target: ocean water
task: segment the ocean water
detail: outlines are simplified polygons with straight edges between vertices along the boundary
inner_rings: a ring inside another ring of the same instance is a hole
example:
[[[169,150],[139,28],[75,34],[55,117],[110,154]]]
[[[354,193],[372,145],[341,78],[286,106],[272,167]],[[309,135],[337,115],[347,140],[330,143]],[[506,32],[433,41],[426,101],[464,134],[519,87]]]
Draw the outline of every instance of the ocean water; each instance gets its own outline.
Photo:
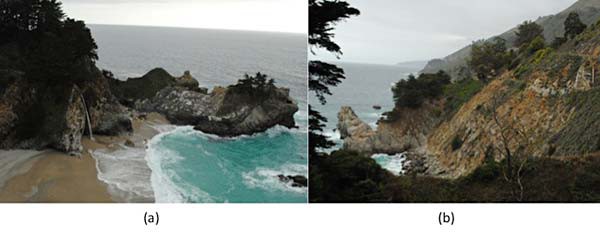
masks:
[[[326,97],[327,103],[322,105],[316,101],[316,97],[311,92],[311,105],[328,119],[325,129],[325,134],[337,143],[336,149],[341,147],[342,142],[339,133],[336,129],[338,120],[337,116],[342,106],[351,106],[360,119],[367,123],[375,130],[377,121],[381,118],[383,113],[392,110],[394,106],[393,95],[391,89],[394,84],[400,80],[406,79],[409,74],[417,74],[421,67],[409,68],[389,65],[361,64],[357,63],[338,63],[337,65],[345,70],[346,78],[340,85],[330,88],[332,95]],[[375,105],[382,106],[380,110],[373,109]]]
[[[391,172],[395,175],[399,176],[404,174],[405,170],[404,172],[403,164],[406,158],[404,153],[400,154],[394,155],[379,154],[376,154],[371,156],[375,161],[385,169]]]
[[[394,106],[393,95],[391,89],[394,84],[399,81],[406,78],[411,74],[417,74],[423,67],[404,67],[388,65],[364,64],[354,63],[337,63],[338,66],[344,69],[346,77],[339,86],[330,88],[332,95],[327,97],[327,102],[325,106],[311,100],[317,100],[312,93],[310,98],[312,106],[328,119],[323,133],[336,143],[335,147],[328,151],[332,151],[341,148],[343,143],[337,130],[338,114],[342,106],[351,106],[360,119],[369,124],[373,129],[377,129],[377,121],[381,118],[383,113],[392,110]],[[377,154],[371,156],[374,160],[384,168],[397,175],[402,174],[402,163],[404,160],[404,155],[385,155]],[[382,106],[380,110],[373,109],[375,105]]]
[[[290,94],[298,103],[300,110],[295,116],[298,129],[289,129],[277,126],[264,133],[234,138],[222,138],[196,131],[190,126],[153,125],[160,133],[149,141],[147,149],[122,147],[122,150],[111,152],[93,152],[100,172],[98,177],[109,185],[109,192],[120,201],[128,202],[153,201],[171,203],[187,202],[234,203],[270,202],[301,203],[307,202],[307,189],[294,187],[278,180],[278,174],[308,176],[307,159],[307,110],[306,71],[306,35],[294,34],[199,29],[91,25],[92,33],[99,47],[99,67],[112,71],[118,78],[139,77],[155,67],[162,67],[174,76],[179,76],[188,69],[201,85],[209,88],[233,84],[245,74],[263,73],[275,79],[277,86],[290,88]]]
[[[191,127],[178,127],[171,131],[162,134],[152,140],[146,157],[152,170],[159,172],[152,174],[152,185],[155,189],[155,198],[157,202],[226,202],[243,203],[266,202],[306,202],[306,188],[293,187],[290,183],[283,183],[278,179],[278,175],[292,175],[305,174],[307,170],[306,159],[306,132],[297,132],[278,127],[269,130],[265,133],[228,139],[218,137],[196,131]]]

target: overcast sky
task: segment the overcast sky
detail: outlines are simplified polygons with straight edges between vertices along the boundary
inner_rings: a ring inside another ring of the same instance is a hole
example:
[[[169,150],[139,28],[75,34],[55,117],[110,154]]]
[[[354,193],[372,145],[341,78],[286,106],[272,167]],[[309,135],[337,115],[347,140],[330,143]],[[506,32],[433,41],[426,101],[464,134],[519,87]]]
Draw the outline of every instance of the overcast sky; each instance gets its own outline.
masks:
[[[64,10],[69,17],[85,20],[87,24],[99,24],[138,25],[204,28],[235,29],[243,30],[306,33],[308,25],[307,0],[301,0],[62,0]]]
[[[478,39],[486,38],[497,35],[521,23],[525,20],[534,20],[541,16],[558,13],[573,4],[577,0],[348,0],[349,3],[361,11],[361,15],[339,24],[336,30],[336,41],[341,46],[344,53],[341,61],[383,64],[395,64],[399,62],[418,60],[427,60],[446,56]],[[331,56],[326,56],[324,52],[319,51],[319,57],[326,60],[335,59]]]

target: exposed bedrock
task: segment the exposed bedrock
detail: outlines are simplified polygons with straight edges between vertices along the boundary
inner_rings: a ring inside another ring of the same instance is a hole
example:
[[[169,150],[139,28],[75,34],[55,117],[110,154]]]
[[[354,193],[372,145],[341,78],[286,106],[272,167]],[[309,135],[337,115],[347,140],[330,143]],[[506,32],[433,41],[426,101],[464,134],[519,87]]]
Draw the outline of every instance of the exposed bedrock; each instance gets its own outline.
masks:
[[[115,92],[123,94],[120,99],[131,103],[134,109],[144,112],[157,112],[165,115],[172,123],[180,125],[193,125],[195,129],[207,133],[227,137],[252,134],[264,131],[274,126],[279,125],[291,128],[296,127],[294,117],[299,108],[297,104],[289,95],[289,89],[274,87],[266,89],[259,95],[255,95],[244,90],[233,86],[223,87],[216,87],[209,93],[207,89],[198,87],[197,81],[187,72],[182,77],[178,78],[172,76],[162,69],[155,69],[143,77],[112,83],[112,87]],[[146,95],[127,95],[122,90],[135,86],[134,83],[145,84],[152,84],[159,83],[165,85],[164,87],[150,85],[153,90]],[[150,94],[156,90],[155,95]]]

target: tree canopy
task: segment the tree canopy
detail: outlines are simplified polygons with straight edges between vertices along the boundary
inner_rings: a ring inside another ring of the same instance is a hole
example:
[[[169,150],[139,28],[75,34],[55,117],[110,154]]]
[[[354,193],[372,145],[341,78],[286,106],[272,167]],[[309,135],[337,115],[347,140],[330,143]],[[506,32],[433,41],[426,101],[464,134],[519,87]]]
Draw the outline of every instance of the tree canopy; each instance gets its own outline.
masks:
[[[543,39],[543,31],[544,31],[542,27],[536,23],[531,21],[525,21],[525,22],[518,26],[518,28],[516,34],[517,37],[514,43],[514,46],[520,48],[524,45],[527,45],[532,42],[535,38],[540,37]]]
[[[275,83],[274,79],[268,79],[267,80],[268,76],[259,72],[255,76],[251,76],[247,74],[244,75],[244,78],[238,80],[236,84],[232,86],[235,89],[239,89],[243,93],[258,94],[262,93],[267,92],[275,88],[274,83]]]
[[[28,39],[36,33],[43,32],[57,32],[60,28],[65,15],[61,7],[61,3],[56,0],[0,0],[0,43],[4,43],[10,40],[21,39],[21,40]]]
[[[469,61],[468,61],[471,68],[475,73],[479,79],[485,79],[489,76],[493,76],[497,75],[498,71],[503,67],[509,63],[511,59],[511,53],[507,49],[505,40],[499,37],[497,37],[489,41],[481,41],[473,43],[471,53],[471,57]]]
[[[564,23],[564,27],[565,31],[564,38],[568,39],[572,39],[583,32],[587,27],[581,20],[578,13],[574,12],[571,12],[568,16]]]
[[[29,80],[54,84],[62,82],[76,82],[90,77],[91,66],[98,58],[96,44],[84,22],[66,17],[61,7],[61,3],[56,0],[0,0],[0,44],[12,43],[18,45],[20,52],[24,56],[24,60],[18,69],[25,72],[25,77]]]
[[[435,98],[443,94],[443,87],[451,82],[451,78],[447,73],[440,71],[435,74],[420,74],[418,78],[411,74],[407,79],[397,82],[392,88],[394,100],[396,107],[401,107],[416,108],[420,107],[425,100]]]
[[[336,36],[333,32],[337,24],[349,18],[360,14],[359,10],[350,6],[346,1],[334,0],[309,0],[309,32],[308,39],[311,52],[315,55],[315,49],[323,49],[333,54],[338,57],[342,55],[341,47],[332,40]],[[321,104],[326,104],[326,95],[331,95],[329,88],[331,86],[337,86],[345,77],[343,69],[333,64],[320,61],[309,61],[309,90],[313,92]],[[309,105],[309,155],[316,155],[317,149],[330,148],[335,144],[322,134],[324,124],[328,120]]]
[[[333,41],[335,34],[332,32],[335,28],[336,24],[349,18],[360,14],[359,10],[350,6],[347,2],[336,0],[309,0],[309,44],[313,47],[322,48],[337,55],[341,55],[342,54],[340,46]]]

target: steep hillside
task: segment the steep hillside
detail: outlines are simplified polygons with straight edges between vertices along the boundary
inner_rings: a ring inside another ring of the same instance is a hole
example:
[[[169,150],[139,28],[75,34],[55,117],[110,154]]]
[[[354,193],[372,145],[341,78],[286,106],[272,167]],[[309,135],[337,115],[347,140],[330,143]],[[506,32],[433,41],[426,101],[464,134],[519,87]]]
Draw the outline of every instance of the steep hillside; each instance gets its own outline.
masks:
[[[408,111],[401,111],[403,117],[381,122],[377,130],[367,135],[368,139],[356,144],[358,137],[347,134],[345,148],[370,154],[375,153],[393,154],[408,150],[421,156],[412,160],[424,165],[425,174],[445,178],[457,178],[469,174],[490,158],[500,161],[504,159],[508,152],[514,157],[524,161],[530,158],[551,158],[559,160],[568,160],[600,153],[600,81],[598,77],[600,50],[600,23],[594,23],[586,31],[557,49],[545,48],[525,59],[513,70],[509,70],[487,82],[481,90],[468,97],[465,102],[460,102],[456,111],[448,107],[453,99],[445,97],[430,101],[437,105],[424,105],[417,109]],[[420,139],[418,143],[408,144],[403,139]],[[343,120],[348,119],[347,114],[340,114],[340,124],[345,125]],[[382,144],[387,144],[385,150],[378,146]],[[380,136],[393,136],[384,139]],[[417,127],[419,131],[409,130]]]
[[[595,23],[600,16],[600,0],[580,0],[568,8],[557,14],[538,18],[535,22],[544,28],[544,36],[548,42],[551,42],[554,38],[563,36],[564,32],[564,26],[563,24],[569,13],[574,12],[579,13],[581,20],[588,25]],[[443,70],[447,72],[455,79],[461,79],[467,77],[469,74],[469,70],[467,64],[467,60],[470,56],[471,46],[469,45],[442,59],[435,59],[429,62],[421,72],[424,73],[434,73]],[[512,45],[516,38],[515,34],[516,30],[516,27],[508,31],[497,36],[507,40],[508,45]]]

